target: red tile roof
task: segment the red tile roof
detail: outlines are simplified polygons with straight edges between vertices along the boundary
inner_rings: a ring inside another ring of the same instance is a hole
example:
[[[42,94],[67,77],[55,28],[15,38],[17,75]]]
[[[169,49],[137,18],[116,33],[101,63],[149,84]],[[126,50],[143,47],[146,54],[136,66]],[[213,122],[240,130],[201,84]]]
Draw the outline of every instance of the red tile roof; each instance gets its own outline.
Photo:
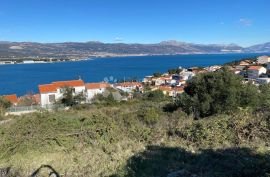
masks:
[[[56,86],[58,88],[63,87],[67,87],[65,86],[70,87],[76,87],[83,86],[86,84],[81,80],[74,80],[70,81],[64,81],[52,82],[52,84]]]
[[[159,90],[164,91],[172,91],[172,88],[169,86],[161,86],[160,85]]]
[[[11,94],[13,95],[6,95],[2,96],[5,97],[3,98],[9,101],[14,104],[18,102],[18,99],[16,94]]]
[[[85,84],[87,90],[88,89],[97,89],[106,88],[110,87],[110,84],[103,82],[99,83],[89,83]]]
[[[39,92],[41,93],[45,93],[56,92],[57,90],[57,89],[54,84],[44,84],[46,85],[41,85],[37,86],[39,87]]]
[[[73,80],[69,81],[63,81],[53,82],[50,84],[41,85],[37,86],[39,87],[39,92],[41,93],[45,93],[56,92],[57,90],[57,88],[66,87],[74,87],[85,86],[84,82],[81,80]]]
[[[173,89],[177,92],[182,92],[180,93],[184,92],[184,88],[182,87],[177,87]]]
[[[135,86],[140,87],[143,85],[141,83],[137,82],[124,82],[122,83],[118,83],[117,86],[126,87],[130,87],[134,86],[137,87]]]
[[[247,69],[252,70],[259,70],[263,67],[261,66],[251,66]]]
[[[164,80],[164,81],[167,80],[172,80],[171,77],[172,76],[169,76],[165,77],[161,77],[157,79]]]
[[[173,87],[175,88],[168,86],[159,86],[159,90],[164,91],[175,91],[179,93],[180,93],[184,92],[184,88],[182,87]]]

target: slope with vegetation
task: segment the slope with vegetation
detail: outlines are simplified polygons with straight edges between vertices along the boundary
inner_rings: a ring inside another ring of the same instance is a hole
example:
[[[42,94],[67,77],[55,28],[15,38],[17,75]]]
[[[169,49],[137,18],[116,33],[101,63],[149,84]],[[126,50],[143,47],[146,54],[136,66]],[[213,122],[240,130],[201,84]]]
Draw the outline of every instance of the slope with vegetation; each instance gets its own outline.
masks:
[[[67,177],[95,177],[99,176],[122,177],[152,177],[201,176],[205,177],[224,176],[243,176],[247,177],[252,176],[263,177],[270,176],[270,112],[269,108],[270,94],[270,88],[267,84],[258,90],[252,85],[242,83],[240,78],[233,76],[226,69],[216,73],[198,75],[190,81],[186,89],[186,93],[175,100],[164,96],[160,91],[150,92],[140,95],[128,102],[119,102],[99,96],[97,103],[90,105],[76,105],[67,111],[42,112],[25,115],[18,117],[7,117],[12,120],[0,126],[0,167],[11,167],[10,175],[18,174],[25,176],[29,175],[43,164],[52,166],[61,175]],[[48,173],[47,170],[42,170],[42,174]]]

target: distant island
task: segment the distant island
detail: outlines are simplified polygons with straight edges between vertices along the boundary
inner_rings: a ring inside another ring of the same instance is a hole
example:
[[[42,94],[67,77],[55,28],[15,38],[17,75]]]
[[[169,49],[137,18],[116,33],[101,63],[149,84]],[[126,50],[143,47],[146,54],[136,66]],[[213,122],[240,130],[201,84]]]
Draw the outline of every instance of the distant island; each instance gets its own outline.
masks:
[[[166,55],[189,54],[215,54],[238,53],[264,53],[270,52],[270,42],[268,43],[256,45],[249,47],[244,47],[234,44],[197,44],[173,41],[165,41],[155,44],[136,44],[114,43],[103,43],[98,41],[82,42],[74,42],[52,43],[23,42],[18,42],[0,41],[0,58],[1,64],[27,63],[36,62],[40,63],[44,62],[65,61],[75,61],[88,58],[107,57],[135,56],[158,55]]]

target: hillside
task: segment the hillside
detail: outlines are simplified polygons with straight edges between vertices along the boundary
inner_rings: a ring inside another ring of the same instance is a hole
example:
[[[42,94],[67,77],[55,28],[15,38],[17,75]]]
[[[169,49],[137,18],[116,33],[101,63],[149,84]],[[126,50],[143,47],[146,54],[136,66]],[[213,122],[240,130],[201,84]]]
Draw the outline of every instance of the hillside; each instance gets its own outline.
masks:
[[[11,121],[0,126],[0,167],[12,167],[11,173],[19,173],[23,176],[27,176],[42,165],[50,165],[60,174],[65,177],[96,177],[100,176],[123,177],[143,177],[156,176],[164,177],[178,173],[184,176],[202,176],[206,177],[219,176],[255,176],[259,177],[270,176],[270,165],[269,132],[265,131],[269,128],[269,113],[259,114],[253,114],[249,111],[241,110],[231,115],[219,115],[196,121],[191,117],[180,111],[172,112],[166,112],[163,108],[171,100],[166,99],[157,101],[134,101],[109,105],[102,104],[76,107],[66,112],[62,111],[37,113],[18,117],[8,117]],[[44,168],[41,173],[48,174],[48,169]]]
[[[113,43],[89,42],[76,42],[54,43],[44,43],[22,42],[0,42],[0,60],[13,59],[47,59],[51,58],[56,59],[63,59],[97,57],[111,56],[134,55],[163,55],[186,54],[200,54],[223,53],[228,53],[251,52],[270,52],[270,50],[267,44],[249,47],[250,48],[244,48],[240,46],[233,44],[225,45],[211,44],[207,45],[187,43],[174,41],[164,41],[157,44],[135,44]]]
[[[53,171],[63,177],[192,177],[270,177],[270,84],[257,86],[250,83],[244,83],[242,77],[235,74],[225,67],[217,71],[199,74],[188,81],[183,93],[174,98],[165,95],[161,90],[151,90],[146,88],[144,93],[135,92],[132,99],[120,102],[114,99],[113,91],[109,89],[109,95],[95,95],[92,104],[80,104],[75,98],[65,94],[63,104],[70,105],[69,109],[47,111],[42,109],[38,112],[19,116],[3,116],[5,110],[8,106],[6,101],[0,99],[0,157],[0,171],[10,174],[6,177],[25,177],[31,175],[31,177],[48,176],[49,172]]]

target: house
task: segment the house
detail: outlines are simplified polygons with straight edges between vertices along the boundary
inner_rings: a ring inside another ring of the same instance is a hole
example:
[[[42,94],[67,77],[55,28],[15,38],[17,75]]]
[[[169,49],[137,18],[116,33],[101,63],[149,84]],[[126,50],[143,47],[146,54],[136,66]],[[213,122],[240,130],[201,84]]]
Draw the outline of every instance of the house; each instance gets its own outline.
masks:
[[[268,56],[261,56],[257,58],[257,63],[260,64],[265,64],[270,62],[270,57]]]
[[[242,66],[248,66],[253,63],[251,60],[242,60],[244,61],[240,61],[239,65]]]
[[[109,84],[105,82],[100,82],[102,83],[89,83],[85,84],[86,89],[87,93],[87,102],[91,102],[91,101],[95,96],[99,94],[103,94],[106,90],[107,88],[111,87],[110,84]]]
[[[245,69],[246,67],[247,66],[240,65],[236,65],[235,68],[236,70],[240,70],[241,71]]]
[[[255,79],[259,78],[262,74],[266,74],[267,71],[266,68],[265,68],[261,66],[250,66],[247,71],[248,78],[251,79]]]
[[[184,87],[176,87],[175,86],[174,91],[175,96],[179,95],[183,93],[184,93]]]
[[[11,94],[13,95],[4,95],[3,98],[8,101],[12,103],[12,104],[16,106],[18,102],[18,99],[16,94]]]
[[[159,86],[158,89],[162,91],[164,95],[173,96],[174,95],[172,87],[168,86]]]
[[[181,80],[186,80],[184,81],[189,80],[196,75],[194,74],[196,73],[194,73],[190,71],[185,71],[187,72],[183,72],[180,74]]]
[[[222,68],[222,66],[216,65],[212,66],[210,66],[205,68],[205,70],[207,70],[209,72],[214,72]]]
[[[70,87],[74,89],[74,94],[79,94],[83,92],[85,92],[85,85],[83,81],[81,80],[74,80],[70,81],[64,81],[52,82],[51,84],[39,85],[40,101],[41,106],[44,107],[44,106],[53,104],[63,96],[63,88],[66,87]]]
[[[165,76],[157,78],[155,81],[155,86],[165,85],[166,84],[171,82],[172,78],[170,75],[169,76]]]
[[[153,81],[153,76],[146,76],[143,80],[142,82],[146,85],[152,85]]]
[[[23,64],[31,64],[36,63],[32,60],[25,60],[24,59]]]
[[[182,87],[177,87],[163,86],[159,86],[158,89],[162,91],[164,95],[167,95],[172,97],[176,97],[178,95],[183,93],[184,92],[184,88]]]
[[[115,85],[115,88],[124,92],[130,93],[134,91],[138,91],[142,92],[143,88],[141,83],[137,82],[122,82],[124,83],[119,83]]]

